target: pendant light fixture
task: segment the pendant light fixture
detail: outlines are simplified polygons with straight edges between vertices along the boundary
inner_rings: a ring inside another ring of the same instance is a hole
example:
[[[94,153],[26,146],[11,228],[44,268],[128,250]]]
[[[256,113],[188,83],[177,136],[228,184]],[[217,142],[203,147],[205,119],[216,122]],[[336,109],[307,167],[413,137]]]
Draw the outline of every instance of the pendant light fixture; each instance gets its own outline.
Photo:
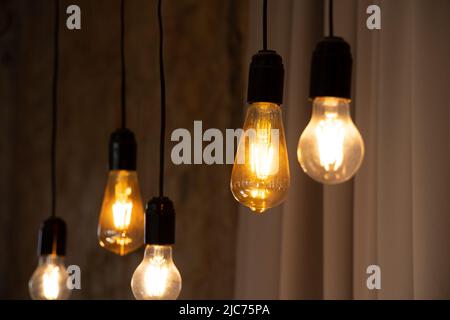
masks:
[[[247,101],[249,105],[244,125],[244,132],[240,140],[232,172],[230,185],[232,193],[238,202],[248,207],[256,213],[261,213],[283,202],[287,195],[290,184],[290,178],[288,156],[282,119],[281,105],[283,101],[284,69],[281,56],[274,51],[267,49],[267,0],[263,0],[263,49],[254,55],[250,64]]]
[[[141,300],[173,300],[177,298],[181,290],[182,280],[179,272],[173,261],[172,254],[172,246],[175,242],[175,213],[173,202],[168,198],[164,196],[164,158],[165,142],[166,108],[165,85],[163,50],[163,33],[162,10],[162,0],[158,0],[158,20],[160,37],[159,52],[159,57],[161,92],[161,126],[160,149],[159,192],[159,197],[155,197],[148,202],[145,214],[145,242],[146,246],[143,260],[134,273],[131,282],[132,291],[136,299]]]
[[[68,275],[64,263],[64,259],[66,248],[66,223],[60,218],[56,217],[56,145],[57,123],[58,91],[59,28],[59,0],[55,0],[54,8],[55,12],[54,19],[54,59],[52,93],[52,120],[51,143],[51,216],[44,221],[39,231],[38,248],[38,253],[39,259],[38,266],[31,277],[28,284],[31,298],[35,300],[64,300],[70,297],[71,291],[67,286],[67,281]]]
[[[121,42],[121,127],[112,133],[110,137],[109,148],[109,174],[100,214],[98,226],[98,237],[100,245],[104,248],[116,254],[123,256],[137,249],[142,246],[144,233],[143,227],[144,223],[144,214],[137,174],[136,170],[137,166],[137,143],[133,132],[126,127],[126,80],[125,57],[125,0],[121,0],[121,32],[120,36]]]
[[[315,180],[325,184],[335,184],[344,182],[352,178],[359,168],[362,162],[364,154],[364,142],[350,116],[352,59],[350,45],[341,38],[333,35],[333,0],[329,0],[329,36],[318,43],[313,54],[310,85],[310,98],[313,102],[312,118],[300,137],[297,151],[298,159],[305,173]]]

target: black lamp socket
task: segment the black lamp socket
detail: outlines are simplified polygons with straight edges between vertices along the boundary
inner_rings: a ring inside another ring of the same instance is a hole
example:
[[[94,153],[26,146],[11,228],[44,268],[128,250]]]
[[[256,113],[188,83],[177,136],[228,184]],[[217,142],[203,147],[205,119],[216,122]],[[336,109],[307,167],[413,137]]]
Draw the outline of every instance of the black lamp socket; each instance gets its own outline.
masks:
[[[175,212],[173,203],[168,197],[155,197],[149,201],[146,207],[145,218],[145,243],[153,245],[170,245],[175,243]]]
[[[312,59],[310,79],[310,100],[319,97],[337,97],[351,99],[352,63],[352,58],[350,45],[340,37],[327,37],[318,43],[313,54]]]

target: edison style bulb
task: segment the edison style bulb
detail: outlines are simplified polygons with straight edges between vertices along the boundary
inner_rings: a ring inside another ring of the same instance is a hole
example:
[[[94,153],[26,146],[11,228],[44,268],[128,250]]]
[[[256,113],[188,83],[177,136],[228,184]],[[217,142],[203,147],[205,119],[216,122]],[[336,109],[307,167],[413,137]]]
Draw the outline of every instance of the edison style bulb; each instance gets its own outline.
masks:
[[[179,272],[172,259],[172,247],[168,245],[147,245],[145,250],[144,259],[134,272],[131,282],[132,292],[137,300],[176,300],[181,290],[182,280]]]
[[[33,300],[65,300],[70,297],[71,291],[67,285],[68,274],[64,264],[64,258],[61,256],[51,254],[49,255],[40,256],[38,267],[34,272],[28,283],[30,295]]]
[[[99,245],[119,255],[124,255],[139,248],[143,243],[144,214],[136,171],[118,170],[110,171],[100,215],[98,230]]]
[[[250,104],[244,125],[244,132],[240,140],[232,172],[230,187],[235,199],[255,212],[260,213],[279,204],[286,198],[290,183],[289,164],[282,119],[281,109],[279,105],[272,103],[259,102]]]
[[[362,162],[364,155],[364,142],[350,115],[349,100],[347,99],[331,97],[319,97],[314,100],[312,118],[300,138],[297,151],[298,159],[305,173],[317,181],[327,184],[335,184],[344,182],[350,179],[358,170]]]

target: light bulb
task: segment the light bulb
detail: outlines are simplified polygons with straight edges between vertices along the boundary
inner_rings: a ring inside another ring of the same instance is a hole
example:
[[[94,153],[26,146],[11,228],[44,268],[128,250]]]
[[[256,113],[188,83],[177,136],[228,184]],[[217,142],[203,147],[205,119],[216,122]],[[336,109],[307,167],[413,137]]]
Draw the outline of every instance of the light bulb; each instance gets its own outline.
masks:
[[[64,258],[61,256],[50,254],[48,255],[40,256],[38,266],[29,281],[28,285],[31,298],[35,300],[65,300],[69,298],[71,294],[71,291],[67,285],[68,274],[64,264]]]
[[[98,227],[98,236],[100,245],[106,249],[120,255],[124,255],[139,248],[143,244],[144,214],[136,171],[117,170],[110,171],[100,215]]]
[[[350,179],[358,170],[362,162],[364,155],[364,142],[358,130],[351,119],[349,103],[349,99],[330,97],[319,97],[314,100],[312,117],[310,122],[303,132],[300,138],[297,151],[298,159],[305,173],[317,181],[327,184],[335,184],[344,182]]]
[[[272,103],[259,102],[250,104],[244,125],[244,132],[240,140],[232,173],[230,186],[235,199],[255,212],[260,213],[279,204],[286,198],[290,183],[289,164],[282,119],[281,109],[279,105]]]
[[[181,290],[182,280],[179,272],[172,259],[172,247],[168,245],[147,245],[145,250],[144,259],[134,272],[131,282],[132,292],[137,300],[176,300]]]

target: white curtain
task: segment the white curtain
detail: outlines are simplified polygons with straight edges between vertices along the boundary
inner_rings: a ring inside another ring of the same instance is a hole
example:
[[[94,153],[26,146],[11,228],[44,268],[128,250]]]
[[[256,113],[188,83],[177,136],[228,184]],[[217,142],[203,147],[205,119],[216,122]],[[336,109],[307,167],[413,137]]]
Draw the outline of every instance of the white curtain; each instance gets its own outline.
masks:
[[[253,216],[246,208],[240,212],[236,272],[236,298],[312,299],[417,299],[450,298],[450,41],[450,0],[390,0],[386,1],[350,0],[335,0],[335,34],[343,37],[351,44],[354,61],[353,74],[353,117],[365,140],[366,152],[364,162],[355,179],[345,184],[329,187],[314,182],[302,172],[296,158],[297,141],[312,114],[308,96],[310,59],[315,45],[324,34],[327,3],[315,0],[269,0],[269,46],[283,55],[286,72],[284,112],[291,173],[291,187],[288,199],[283,205],[260,216]],[[250,44],[247,59],[261,47],[261,0],[250,0]],[[371,3],[381,6],[382,30],[368,30],[366,26],[366,9]],[[368,290],[366,268],[373,263],[381,267],[381,290]]]

